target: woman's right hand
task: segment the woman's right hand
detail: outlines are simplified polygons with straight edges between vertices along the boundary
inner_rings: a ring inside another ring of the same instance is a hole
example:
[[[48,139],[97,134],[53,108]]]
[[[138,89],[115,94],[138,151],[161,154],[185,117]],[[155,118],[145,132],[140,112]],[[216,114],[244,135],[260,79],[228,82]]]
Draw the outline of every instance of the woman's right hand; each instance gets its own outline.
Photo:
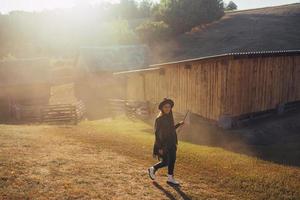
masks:
[[[159,154],[162,155],[163,155],[163,149],[159,149]]]

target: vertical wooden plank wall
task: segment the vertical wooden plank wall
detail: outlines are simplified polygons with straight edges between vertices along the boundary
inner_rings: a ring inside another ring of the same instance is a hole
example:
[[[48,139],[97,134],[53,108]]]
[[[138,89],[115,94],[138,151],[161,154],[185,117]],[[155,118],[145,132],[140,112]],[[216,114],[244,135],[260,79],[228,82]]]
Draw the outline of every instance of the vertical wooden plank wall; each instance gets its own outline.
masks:
[[[175,103],[174,110],[178,112],[183,113],[189,110],[205,118],[218,121],[222,115],[235,116],[239,116],[245,114],[273,109],[280,104],[300,100],[300,56],[273,56],[271,57],[258,57],[233,59],[233,57],[227,57],[173,64],[161,66],[161,70],[150,71],[141,73],[134,73],[129,75],[128,84],[128,97],[132,100],[142,100],[149,101],[153,103],[159,103],[165,96],[174,99]]]
[[[126,86],[127,92],[127,98],[128,100],[139,101],[143,101],[145,100],[144,95],[145,95],[144,86],[144,82],[143,77],[141,74],[137,73],[133,73],[129,75],[127,79],[127,88]]]
[[[274,57],[261,57],[251,58],[235,59],[229,60],[228,68],[226,67],[227,72],[226,77],[227,82],[223,88],[223,92],[225,93],[225,103],[221,106],[222,110],[221,115],[239,116],[239,115],[263,111],[276,108],[279,104],[296,101],[300,101],[300,56],[280,56]]]
[[[177,112],[183,113],[189,110],[202,116],[209,119],[218,120],[221,111],[220,107],[221,97],[222,75],[219,71],[223,66],[214,61],[207,62],[192,62],[186,68],[185,63],[181,64],[174,64],[166,66],[161,70],[143,73],[145,77],[145,100],[154,103],[158,103],[165,97],[172,98],[175,102],[174,110]]]
[[[296,66],[295,69],[295,78],[296,76],[294,86],[296,87],[295,90],[295,99],[300,100],[300,56],[298,56],[296,57],[295,55],[294,60],[294,65]]]

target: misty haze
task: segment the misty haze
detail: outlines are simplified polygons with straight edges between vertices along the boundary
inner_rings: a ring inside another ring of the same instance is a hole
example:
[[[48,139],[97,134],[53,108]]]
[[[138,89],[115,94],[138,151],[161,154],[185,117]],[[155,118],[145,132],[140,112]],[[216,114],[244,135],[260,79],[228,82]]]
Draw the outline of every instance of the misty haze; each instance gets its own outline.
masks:
[[[300,199],[300,5],[298,1],[268,0],[264,1],[180,0],[129,0],[111,1],[101,0],[89,1],[73,0],[51,1],[23,0],[2,0],[0,4],[0,194],[0,200],[47,199],[145,199],[151,200],[170,199],[216,199],[220,200],[239,199]]]

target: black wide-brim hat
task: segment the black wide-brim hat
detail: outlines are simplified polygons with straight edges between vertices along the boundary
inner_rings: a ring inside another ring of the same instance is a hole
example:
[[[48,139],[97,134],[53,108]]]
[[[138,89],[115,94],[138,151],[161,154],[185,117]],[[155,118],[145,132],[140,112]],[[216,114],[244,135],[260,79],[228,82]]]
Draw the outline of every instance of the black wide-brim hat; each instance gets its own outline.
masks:
[[[166,104],[170,104],[172,109],[174,105],[174,101],[170,99],[166,98],[164,98],[164,100],[159,104],[158,109],[161,110],[162,110],[162,107]]]

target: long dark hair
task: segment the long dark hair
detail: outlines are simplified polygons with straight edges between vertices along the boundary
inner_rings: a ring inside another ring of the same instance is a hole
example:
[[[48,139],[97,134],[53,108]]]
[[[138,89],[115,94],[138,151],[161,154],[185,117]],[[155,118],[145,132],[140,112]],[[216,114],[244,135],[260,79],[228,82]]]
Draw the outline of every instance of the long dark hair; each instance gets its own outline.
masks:
[[[162,113],[164,112],[161,110],[160,111],[158,115],[157,114],[157,118],[164,116],[162,115],[167,115],[170,120],[171,120],[172,124],[174,124],[174,119],[172,109],[171,109],[169,114]]]

